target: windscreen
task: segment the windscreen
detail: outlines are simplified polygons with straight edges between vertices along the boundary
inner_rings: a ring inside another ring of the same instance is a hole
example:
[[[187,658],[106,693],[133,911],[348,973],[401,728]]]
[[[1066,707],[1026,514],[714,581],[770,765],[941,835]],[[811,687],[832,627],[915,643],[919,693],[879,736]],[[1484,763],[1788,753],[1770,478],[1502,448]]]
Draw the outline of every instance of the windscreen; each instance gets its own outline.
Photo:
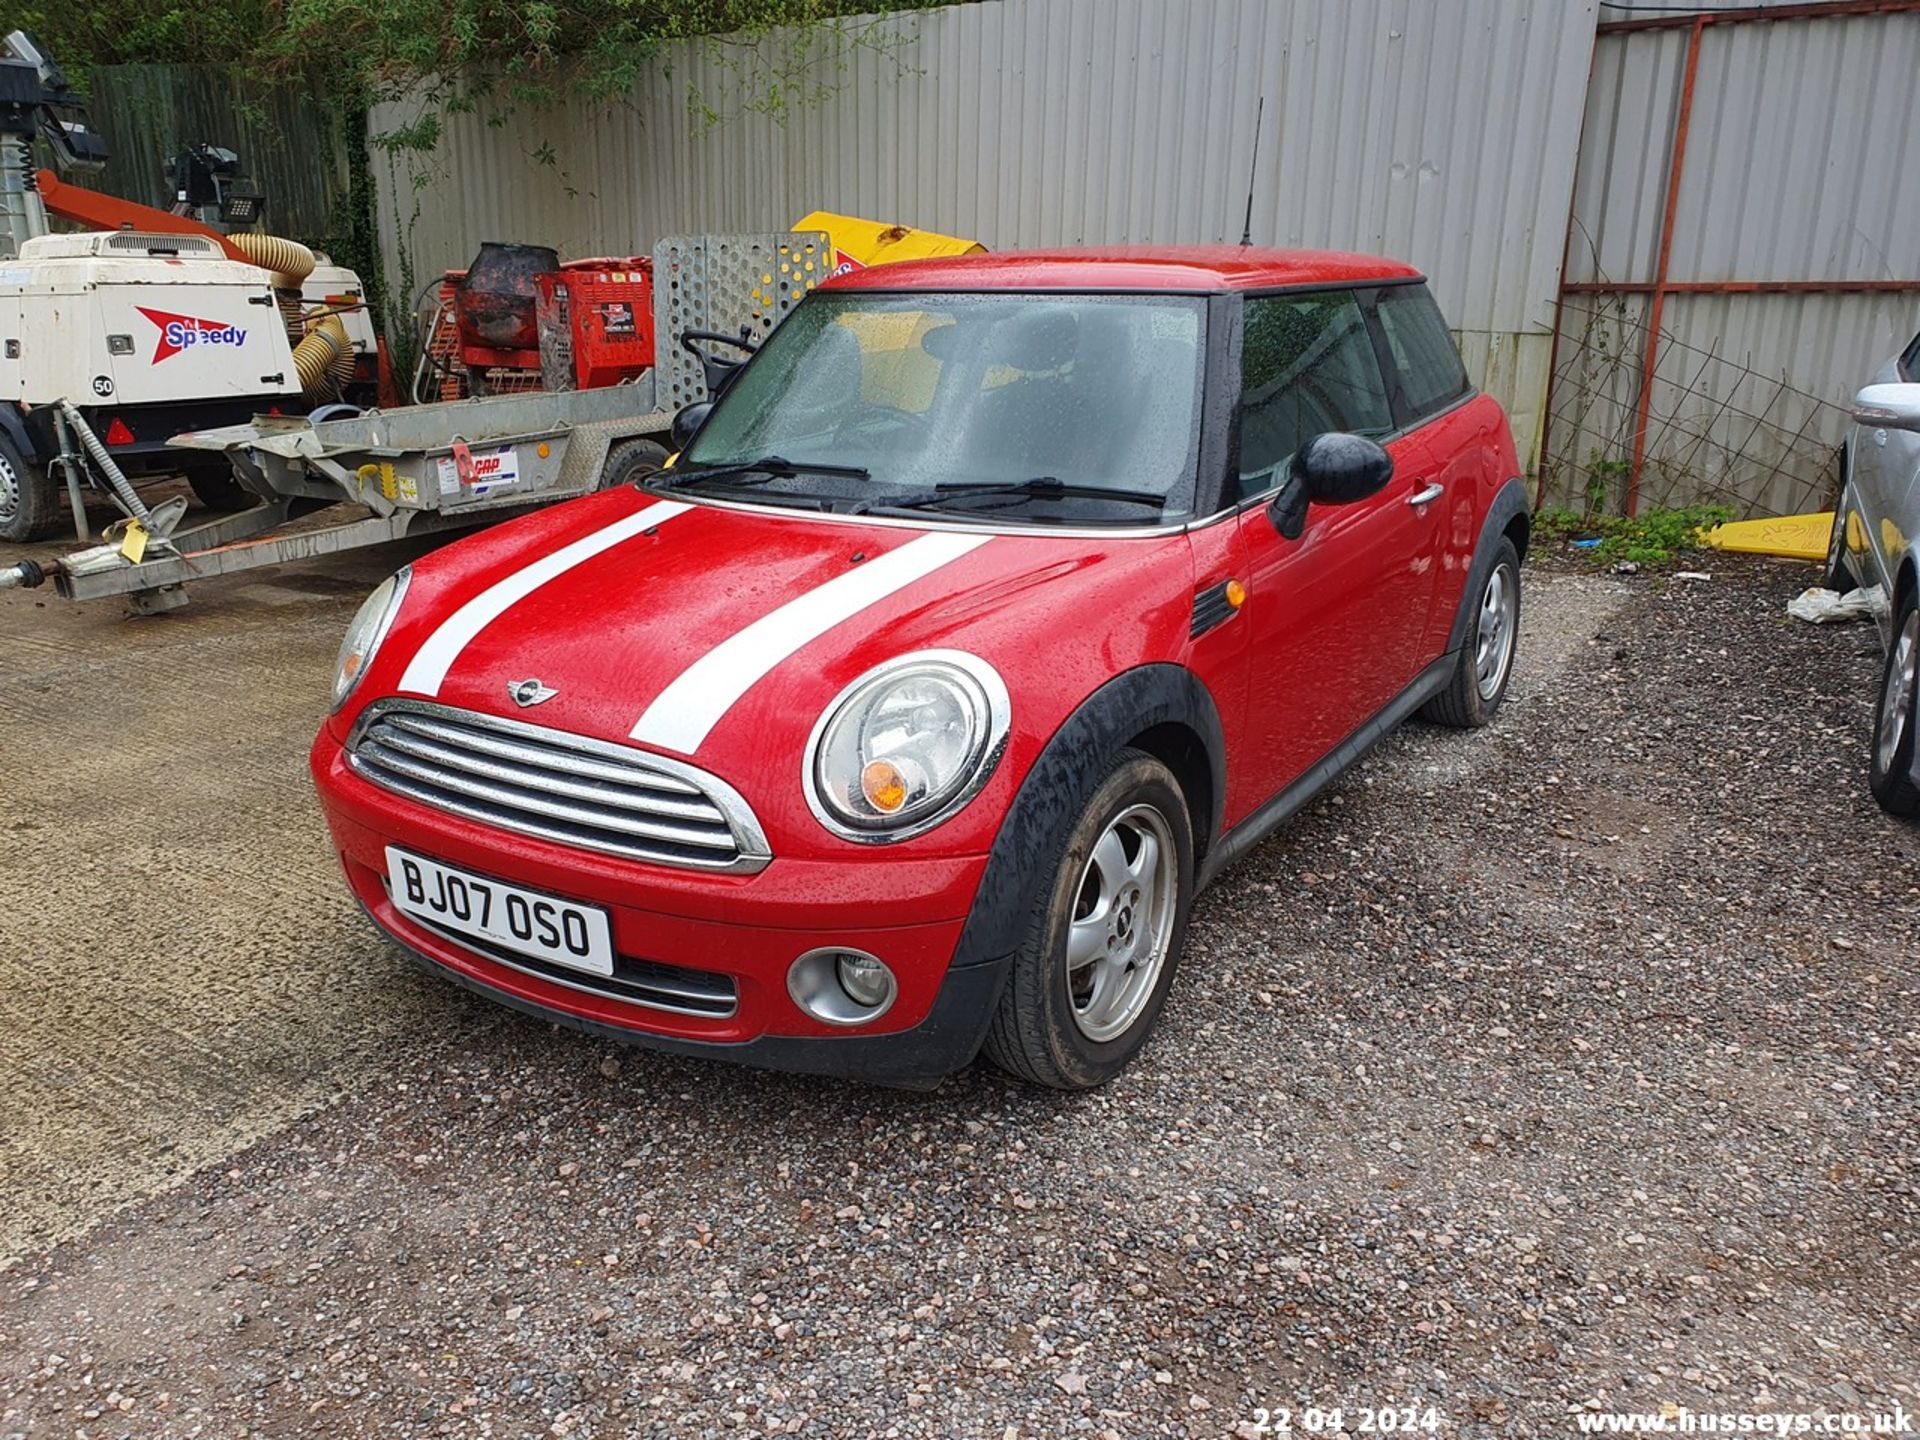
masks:
[[[1200,297],[1013,293],[880,293],[816,293],[789,315],[717,405],[680,463],[694,470],[743,465],[777,456],[798,472],[759,482],[768,499],[800,493],[872,510],[909,497],[914,505],[984,519],[1151,523],[1191,512],[1203,364],[1204,302]],[[808,466],[832,467],[836,474],[809,473]]]

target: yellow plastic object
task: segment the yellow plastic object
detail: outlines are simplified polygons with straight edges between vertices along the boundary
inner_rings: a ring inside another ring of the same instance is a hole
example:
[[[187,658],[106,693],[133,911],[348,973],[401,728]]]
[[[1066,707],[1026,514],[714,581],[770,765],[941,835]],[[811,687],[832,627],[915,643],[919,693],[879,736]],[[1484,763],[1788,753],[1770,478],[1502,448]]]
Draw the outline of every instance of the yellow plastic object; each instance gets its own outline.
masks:
[[[401,498],[402,488],[400,479],[390,461],[364,464],[355,472],[364,490],[378,489],[379,493],[388,501],[395,501]]]
[[[834,250],[832,275],[850,270],[904,260],[985,253],[985,247],[976,241],[903,226],[818,210],[802,218],[793,228],[795,232],[822,231],[828,234]]]
[[[861,398],[865,402],[923,418],[930,409],[941,363],[922,348],[925,333],[948,320],[917,309],[864,310],[857,308],[836,316],[834,323],[852,335],[861,355]]]
[[[1709,530],[1704,537],[1708,545],[1727,552],[1757,554],[1812,561],[1825,561],[1834,519],[1833,511],[1726,523]]]

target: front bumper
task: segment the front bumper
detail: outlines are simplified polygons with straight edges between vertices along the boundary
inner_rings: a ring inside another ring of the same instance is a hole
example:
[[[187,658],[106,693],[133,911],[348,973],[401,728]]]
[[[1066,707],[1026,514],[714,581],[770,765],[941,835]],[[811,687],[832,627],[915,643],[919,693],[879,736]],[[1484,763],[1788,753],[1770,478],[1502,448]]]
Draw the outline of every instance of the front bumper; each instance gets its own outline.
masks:
[[[490,827],[406,799],[371,783],[350,768],[340,744],[323,732],[311,752],[314,778],[349,886],[376,925],[431,969],[516,1008],[631,1043],[777,1068],[910,1084],[929,1083],[968,1064],[977,1050],[999,994],[1007,957],[958,953],[987,857],[903,861],[865,853],[842,864],[779,858],[750,876],[697,872],[594,854]],[[597,989],[591,976],[563,977],[514,966],[415,920],[390,903],[384,857],[389,844],[518,885],[601,907],[609,914],[615,950],[623,959],[713,973],[731,980],[736,1000],[730,1015],[694,1014],[642,1003]],[[869,1027],[829,1027],[798,1008],[786,991],[787,968],[804,952],[828,945],[850,946],[880,956],[894,971],[900,992],[893,1006]]]

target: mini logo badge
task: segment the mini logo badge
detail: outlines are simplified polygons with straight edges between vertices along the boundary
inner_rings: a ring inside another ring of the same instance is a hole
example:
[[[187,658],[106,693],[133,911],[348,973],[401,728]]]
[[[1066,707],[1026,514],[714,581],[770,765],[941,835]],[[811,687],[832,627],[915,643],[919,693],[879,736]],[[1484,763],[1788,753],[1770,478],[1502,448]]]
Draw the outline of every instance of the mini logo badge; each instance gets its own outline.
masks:
[[[519,707],[528,708],[545,702],[557,694],[557,690],[546,686],[536,677],[509,682],[507,688],[508,695]]]

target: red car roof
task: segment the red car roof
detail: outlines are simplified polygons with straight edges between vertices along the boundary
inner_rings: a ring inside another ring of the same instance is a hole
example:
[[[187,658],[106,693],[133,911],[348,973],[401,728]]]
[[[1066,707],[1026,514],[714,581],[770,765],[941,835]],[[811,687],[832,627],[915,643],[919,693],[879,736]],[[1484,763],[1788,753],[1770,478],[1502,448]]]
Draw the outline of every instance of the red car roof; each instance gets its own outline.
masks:
[[[825,283],[833,289],[1075,289],[1200,292],[1420,278],[1420,272],[1398,261],[1342,252],[1211,245],[1205,246],[1124,247],[1014,251],[900,262],[850,271]]]

